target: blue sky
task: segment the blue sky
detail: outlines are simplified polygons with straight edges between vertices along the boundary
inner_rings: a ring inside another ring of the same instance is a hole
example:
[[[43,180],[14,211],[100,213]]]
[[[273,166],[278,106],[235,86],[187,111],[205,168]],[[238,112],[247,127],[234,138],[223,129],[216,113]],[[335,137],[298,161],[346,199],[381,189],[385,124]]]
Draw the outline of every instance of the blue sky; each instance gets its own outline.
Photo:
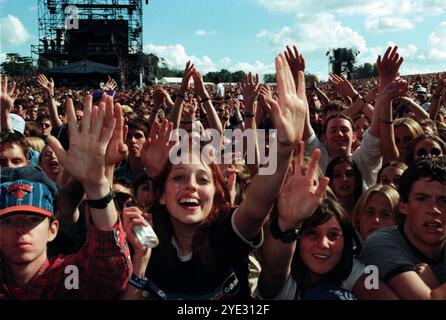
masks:
[[[446,70],[446,0],[371,0],[367,1],[349,0],[213,0],[150,0],[148,5],[144,5],[144,50],[162,56],[174,67],[182,69],[187,60],[191,59],[202,73],[226,68],[232,71],[240,70],[258,72],[262,74],[274,72],[274,56],[284,49],[286,44],[296,44],[306,59],[308,71],[326,79],[328,71],[328,61],[325,54],[328,49],[339,47],[356,47],[360,52],[358,62],[374,62],[378,54],[384,52],[388,44],[398,44],[405,59],[402,69],[403,74]],[[0,0],[1,55],[10,52],[17,52],[23,55],[30,55],[30,44],[37,44],[38,26],[37,0]]]

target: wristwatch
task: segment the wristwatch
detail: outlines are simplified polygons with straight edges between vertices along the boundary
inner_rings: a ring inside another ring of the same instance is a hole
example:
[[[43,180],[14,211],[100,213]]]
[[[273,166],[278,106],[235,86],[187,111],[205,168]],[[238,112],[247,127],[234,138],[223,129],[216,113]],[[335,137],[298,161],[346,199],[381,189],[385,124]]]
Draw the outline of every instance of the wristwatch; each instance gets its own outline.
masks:
[[[278,224],[278,219],[276,216],[270,223],[270,232],[274,239],[279,240],[280,240],[285,243],[292,243],[292,242],[297,240],[298,238],[299,233],[299,229],[295,228],[285,231],[284,232],[280,230],[280,228]]]
[[[109,203],[114,199],[116,195],[112,188],[110,186],[110,190],[108,194],[102,198],[100,199],[95,200],[91,200],[87,199],[86,201],[87,205],[91,208],[102,209],[106,208]]]

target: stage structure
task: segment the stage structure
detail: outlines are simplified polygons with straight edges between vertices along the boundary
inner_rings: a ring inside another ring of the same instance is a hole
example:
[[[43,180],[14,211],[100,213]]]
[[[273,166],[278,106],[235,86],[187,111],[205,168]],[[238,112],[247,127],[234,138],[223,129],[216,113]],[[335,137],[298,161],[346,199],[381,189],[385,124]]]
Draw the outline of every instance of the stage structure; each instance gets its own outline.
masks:
[[[113,76],[124,85],[139,84],[143,77],[143,50],[142,46],[143,32],[143,21],[142,17],[143,9],[143,0],[38,0],[39,34],[39,45],[32,45],[32,54],[38,56],[38,63],[39,69],[51,72],[51,69],[62,67],[66,65],[82,61],[90,61],[118,68],[118,74]]]
[[[356,63],[356,56],[360,53],[357,49],[351,48],[337,48],[328,50],[326,54],[329,58],[329,66],[330,72],[338,75],[342,74],[349,80],[353,78],[354,66],[355,61]]]

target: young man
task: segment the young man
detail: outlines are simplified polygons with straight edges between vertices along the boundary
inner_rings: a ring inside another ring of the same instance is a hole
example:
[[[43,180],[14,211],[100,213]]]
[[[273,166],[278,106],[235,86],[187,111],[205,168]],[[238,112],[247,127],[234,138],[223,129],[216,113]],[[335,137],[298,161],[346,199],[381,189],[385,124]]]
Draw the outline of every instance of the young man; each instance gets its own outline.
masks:
[[[55,238],[59,224],[55,219],[53,206],[55,193],[50,183],[44,183],[38,173],[24,175],[20,170],[29,170],[29,167],[2,169],[2,182],[0,190],[0,298],[13,299],[54,299],[79,298],[108,299],[118,297],[125,287],[132,271],[131,261],[124,231],[114,204],[112,200],[114,196],[106,175],[105,163],[108,145],[114,145],[112,137],[115,125],[113,100],[109,99],[105,105],[101,103],[99,107],[92,107],[92,97],[88,95],[85,99],[84,117],[81,131],[77,130],[76,117],[71,99],[67,103],[68,124],[70,129],[70,149],[65,152],[58,140],[50,136],[48,142],[62,164],[73,178],[81,183],[85,191],[87,200],[88,233],[86,243],[82,249],[74,255],[62,256],[52,259],[47,259],[47,243]]]
[[[399,189],[400,195],[399,209],[406,219],[402,225],[380,230],[370,236],[365,243],[362,251],[364,264],[377,266],[380,278],[389,284],[395,293],[402,299],[446,299],[446,177],[446,158],[441,156],[436,158],[424,158],[410,165],[402,176]]]
[[[123,177],[132,182],[140,173],[144,172],[144,168],[141,161],[141,149],[145,142],[148,135],[148,128],[143,120],[134,120],[128,123],[128,132],[126,137],[125,142],[128,147],[129,152],[127,160],[123,163],[122,163],[120,167],[116,169],[114,174],[115,178]]]

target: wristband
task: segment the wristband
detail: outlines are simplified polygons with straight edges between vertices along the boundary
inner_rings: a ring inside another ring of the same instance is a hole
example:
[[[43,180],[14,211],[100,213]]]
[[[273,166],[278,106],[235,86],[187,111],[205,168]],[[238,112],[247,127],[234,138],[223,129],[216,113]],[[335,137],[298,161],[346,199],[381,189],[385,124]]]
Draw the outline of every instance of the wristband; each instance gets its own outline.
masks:
[[[244,112],[244,117],[247,118],[252,118],[256,115],[251,112]]]
[[[368,102],[367,101],[365,98],[366,97],[362,97],[361,99],[366,105],[370,103]]]
[[[209,101],[211,99],[209,97],[205,97],[205,98],[199,101],[202,103]]]
[[[51,94],[47,96],[51,99],[55,98],[54,97],[54,95],[51,95]]]
[[[86,200],[87,204],[90,208],[102,209],[106,208],[109,203],[114,199],[116,195],[112,188],[111,186],[108,194],[107,195],[100,199],[94,200],[88,199]]]
[[[138,289],[143,290],[147,285],[147,280],[145,277],[144,279],[137,276],[133,273],[132,272],[131,278],[127,282]]]

